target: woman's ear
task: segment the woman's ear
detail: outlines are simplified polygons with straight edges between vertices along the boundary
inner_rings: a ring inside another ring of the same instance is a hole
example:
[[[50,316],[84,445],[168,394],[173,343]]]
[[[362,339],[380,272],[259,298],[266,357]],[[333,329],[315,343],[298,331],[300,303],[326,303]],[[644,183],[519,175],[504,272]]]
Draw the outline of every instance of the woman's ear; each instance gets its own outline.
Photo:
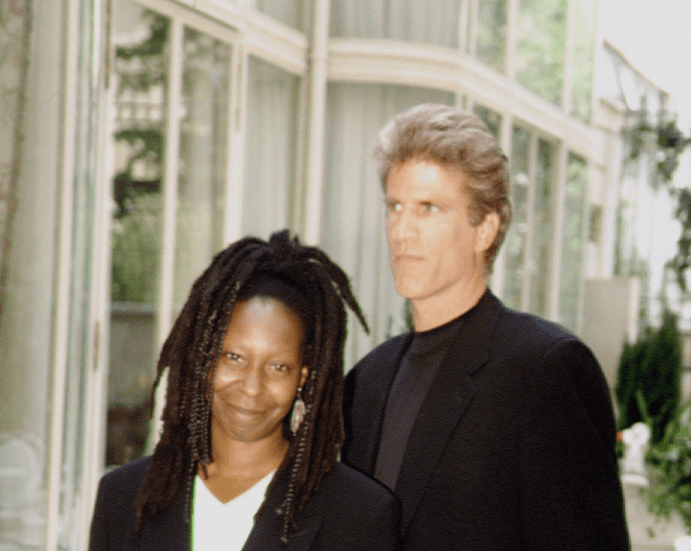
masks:
[[[301,373],[299,385],[299,388],[303,386],[307,378],[308,374],[309,371],[307,366],[303,366]]]

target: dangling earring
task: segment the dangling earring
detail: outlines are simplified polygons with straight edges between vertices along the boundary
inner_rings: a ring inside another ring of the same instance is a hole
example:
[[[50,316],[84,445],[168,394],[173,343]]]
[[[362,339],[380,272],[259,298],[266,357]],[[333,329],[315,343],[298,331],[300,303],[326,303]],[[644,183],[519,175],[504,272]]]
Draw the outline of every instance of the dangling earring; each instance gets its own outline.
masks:
[[[301,387],[298,387],[294,404],[291,415],[290,423],[290,427],[293,434],[297,434],[296,433],[299,427],[303,420],[306,411],[306,407],[301,395]]]

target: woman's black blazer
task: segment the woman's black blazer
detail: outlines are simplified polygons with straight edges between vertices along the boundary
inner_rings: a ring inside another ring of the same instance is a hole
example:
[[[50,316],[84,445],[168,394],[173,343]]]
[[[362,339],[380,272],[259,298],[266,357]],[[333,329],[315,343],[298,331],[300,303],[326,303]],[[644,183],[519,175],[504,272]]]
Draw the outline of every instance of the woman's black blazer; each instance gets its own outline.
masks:
[[[399,508],[397,500],[382,486],[341,463],[337,463],[324,479],[318,491],[296,518],[299,530],[284,547],[279,544],[284,519],[276,512],[283,498],[287,480],[279,480],[267,508],[252,530],[242,551],[269,550],[317,550],[321,551],[370,550],[375,549],[385,551],[399,549]],[[188,550],[190,546],[190,526],[184,518],[184,489],[180,490],[167,508],[153,518],[145,518],[142,531],[138,534],[134,532],[134,504],[138,490],[150,463],[150,456],[118,468],[103,477],[99,487],[91,528],[89,551],[163,551]]]

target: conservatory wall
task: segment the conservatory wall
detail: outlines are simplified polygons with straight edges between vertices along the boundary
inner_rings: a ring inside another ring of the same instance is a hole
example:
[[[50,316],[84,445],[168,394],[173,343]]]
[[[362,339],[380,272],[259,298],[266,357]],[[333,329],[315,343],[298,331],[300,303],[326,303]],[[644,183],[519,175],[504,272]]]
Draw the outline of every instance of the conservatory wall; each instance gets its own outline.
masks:
[[[407,330],[405,303],[394,291],[383,228],[383,193],[369,154],[379,129],[392,116],[421,102],[441,102],[475,111],[488,125],[510,158],[514,220],[494,267],[490,287],[508,306],[533,312],[562,323],[578,333],[583,325],[583,289],[589,258],[599,251],[600,243],[590,237],[592,162],[598,157],[593,123],[594,0],[0,0],[1,13],[16,16],[26,34],[8,34],[16,42],[28,37],[25,78],[15,119],[19,133],[0,132],[0,140],[15,143],[23,135],[17,176],[0,178],[2,310],[0,310],[0,483],[30,491],[27,503],[0,498],[1,549],[87,549],[88,524],[98,479],[104,471],[149,452],[158,433],[156,422],[149,422],[146,399],[154,374],[157,354],[193,282],[218,249],[248,233],[264,238],[286,226],[308,243],[321,245],[347,271],[371,328],[368,336],[351,319],[346,347],[347,367],[388,336]],[[17,160],[1,158],[0,175],[14,174]]]

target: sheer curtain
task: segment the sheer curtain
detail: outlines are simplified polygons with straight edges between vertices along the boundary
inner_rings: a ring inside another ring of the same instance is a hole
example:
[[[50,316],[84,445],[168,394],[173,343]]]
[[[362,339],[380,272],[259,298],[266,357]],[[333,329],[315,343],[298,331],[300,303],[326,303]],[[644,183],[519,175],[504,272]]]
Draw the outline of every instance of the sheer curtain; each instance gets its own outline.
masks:
[[[383,221],[383,192],[370,155],[372,146],[381,127],[396,114],[422,102],[454,103],[454,94],[426,89],[387,85],[365,84],[333,84],[329,85],[327,96],[327,136],[324,184],[323,221],[320,243],[328,253],[350,276],[354,291],[369,323],[371,332],[369,337],[359,328],[354,316],[350,316],[348,342],[346,346],[346,364],[347,368],[377,344],[390,336],[406,331],[403,299],[396,294],[390,270]]]
[[[458,47],[459,37],[461,0],[428,0],[424,2],[403,2],[399,0],[354,0],[349,2],[339,1],[331,1],[331,36],[340,37],[385,38],[432,44],[453,48]]]
[[[242,234],[266,238],[274,231],[289,227],[291,223],[292,202],[296,171],[296,161],[297,125],[299,109],[299,78],[250,56],[248,71],[245,178],[245,189],[243,195]]]
[[[55,235],[58,227],[59,195],[57,176],[60,120],[58,94],[61,75],[60,54],[61,39],[60,30],[61,3],[32,8],[33,1],[23,0],[11,2],[0,0],[0,359],[0,549],[39,549],[44,540],[46,499],[46,460],[50,432],[47,424],[50,391],[53,307],[55,303]],[[37,48],[29,48],[31,33],[45,32]]]

